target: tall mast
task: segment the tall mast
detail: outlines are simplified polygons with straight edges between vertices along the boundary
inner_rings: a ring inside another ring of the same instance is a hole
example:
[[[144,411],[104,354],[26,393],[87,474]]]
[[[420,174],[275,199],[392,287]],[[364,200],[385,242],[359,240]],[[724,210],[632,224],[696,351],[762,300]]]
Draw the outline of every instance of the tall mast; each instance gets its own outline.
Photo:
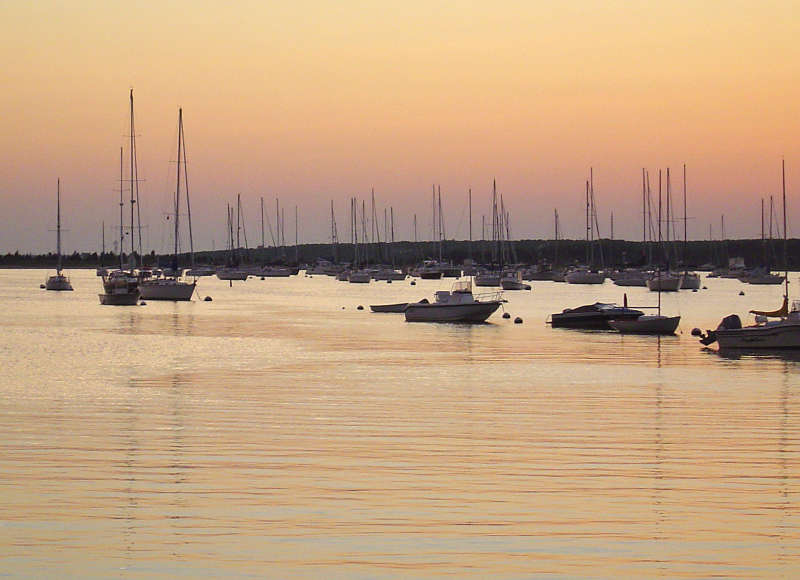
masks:
[[[135,237],[134,223],[135,191],[134,187],[136,182],[135,169],[135,142],[134,119],[134,110],[133,91],[131,88],[130,93],[130,153],[130,193],[131,197],[130,202],[130,208],[131,214],[130,218],[131,228],[130,232],[131,236],[131,254],[134,255],[134,235]]]
[[[684,216],[684,241],[683,258],[684,266],[686,266],[687,258],[688,247],[687,224],[688,217],[687,214],[687,197],[686,164],[683,164],[683,194]]]
[[[785,290],[785,297],[788,302],[788,286],[789,282],[788,271],[787,235],[787,224],[786,201],[785,167],[785,159],[782,159],[782,191],[783,213],[783,242],[784,264]]]
[[[265,247],[264,230],[264,200],[263,195],[260,199],[261,219],[261,236],[262,242],[261,247],[263,248]]]
[[[468,250],[470,259],[472,259],[472,201],[471,188],[469,188],[468,193],[469,218],[469,246]]]
[[[175,204],[174,227],[174,240],[173,267],[173,274],[177,271],[178,252],[179,244],[179,219],[180,197],[181,167],[182,139],[182,108],[179,108],[178,131],[177,175],[176,186]]]
[[[60,177],[57,180],[57,274],[61,275],[62,266],[61,249],[61,242],[60,207]]]
[[[123,224],[124,202],[123,197],[124,189],[123,166],[123,147],[120,147],[120,200],[119,204],[120,208],[120,239],[119,252],[120,270],[124,269],[123,268],[124,238],[124,228]]]

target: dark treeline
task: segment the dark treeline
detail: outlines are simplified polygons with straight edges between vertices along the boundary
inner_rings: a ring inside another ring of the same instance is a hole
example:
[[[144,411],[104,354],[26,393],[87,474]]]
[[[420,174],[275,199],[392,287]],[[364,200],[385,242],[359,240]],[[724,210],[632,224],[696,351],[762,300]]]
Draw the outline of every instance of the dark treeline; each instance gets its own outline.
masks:
[[[743,258],[747,267],[765,266],[777,270],[783,270],[783,240],[765,242],[759,239],[751,240],[701,241],[675,244],[669,251],[669,262],[673,267],[681,265],[692,268],[710,264],[716,267],[727,267],[729,258]],[[587,242],[582,240],[522,240],[503,244],[503,263],[511,263],[568,265],[585,262],[587,254]],[[353,262],[354,250],[352,244],[342,243],[335,247],[330,244],[309,244],[279,248],[272,247],[241,250],[242,262],[252,264],[297,264],[312,263],[320,258],[340,262]],[[410,266],[426,259],[439,259],[440,245],[436,242],[396,242],[364,244],[358,248],[361,262],[392,264],[399,268]],[[638,266],[665,262],[664,253],[654,244],[630,241],[605,239],[599,244],[594,242],[594,265],[608,267]],[[482,264],[498,263],[498,243],[475,241],[446,241],[441,244],[441,256],[443,260],[460,264],[469,258]],[[58,257],[53,253],[39,255],[15,253],[0,254],[0,267],[54,268]],[[62,257],[64,268],[92,268],[100,265],[113,266],[119,263],[119,258],[114,254],[82,253],[75,252]],[[195,252],[195,264],[225,265],[229,252],[224,250]],[[788,269],[795,270],[800,266],[800,239],[787,240]],[[150,252],[142,261],[145,266],[170,265],[171,257]],[[180,257],[180,265],[188,266],[189,260],[187,254]]]

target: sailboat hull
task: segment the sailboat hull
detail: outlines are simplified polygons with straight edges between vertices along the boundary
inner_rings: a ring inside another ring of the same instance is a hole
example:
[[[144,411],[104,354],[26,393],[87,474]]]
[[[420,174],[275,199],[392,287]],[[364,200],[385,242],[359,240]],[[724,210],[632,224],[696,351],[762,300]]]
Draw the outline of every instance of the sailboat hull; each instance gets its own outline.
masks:
[[[609,325],[614,329],[624,334],[665,335],[671,335],[675,333],[680,321],[680,316],[673,317],[669,317],[657,315],[651,316],[646,315],[635,319],[621,320],[613,320],[609,321]]]
[[[73,288],[68,277],[63,275],[57,274],[58,275],[51,276],[46,280],[45,287],[46,290],[55,291],[73,291]]]
[[[140,298],[150,300],[181,301],[190,301],[194,292],[196,287],[196,283],[183,282],[172,279],[163,279],[158,280],[151,280],[139,283]]]

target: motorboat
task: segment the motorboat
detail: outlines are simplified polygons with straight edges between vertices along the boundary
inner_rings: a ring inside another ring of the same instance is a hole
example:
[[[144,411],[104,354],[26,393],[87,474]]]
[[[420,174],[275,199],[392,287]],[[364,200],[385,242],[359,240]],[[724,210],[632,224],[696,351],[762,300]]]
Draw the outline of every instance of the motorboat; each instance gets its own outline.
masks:
[[[522,281],[522,271],[512,271],[504,274],[500,281],[501,287],[505,290],[531,290],[531,285]]]
[[[455,282],[452,291],[436,291],[435,296],[435,301],[431,303],[409,303],[405,310],[405,318],[407,322],[440,322],[483,323],[505,302],[500,291],[483,295],[473,295],[471,280]]]
[[[501,273],[496,271],[482,271],[474,276],[474,285],[480,287],[497,287],[501,286]]]
[[[680,289],[699,290],[701,286],[701,279],[699,274],[692,272],[685,271],[683,274],[683,278],[681,282]]]
[[[139,279],[135,272],[120,269],[110,271],[102,280],[104,293],[98,295],[101,305],[116,305],[121,306],[132,305],[136,305],[140,296],[139,285]]]
[[[564,309],[561,313],[552,314],[547,322],[554,328],[559,327],[581,329],[610,329],[609,320],[631,320],[643,316],[644,312],[624,306],[620,306],[615,303],[607,303],[595,302],[597,303]]]
[[[705,345],[710,345],[717,341],[720,350],[742,349],[747,350],[769,350],[800,349],[800,301],[794,300],[790,311],[788,307],[788,299],[784,296],[784,302],[781,308],[773,312],[749,311],[755,315],[755,324],[743,326],[738,315],[734,314],[724,317],[715,330],[707,330],[705,335],[697,329],[693,330],[692,334],[701,338],[700,342]]]

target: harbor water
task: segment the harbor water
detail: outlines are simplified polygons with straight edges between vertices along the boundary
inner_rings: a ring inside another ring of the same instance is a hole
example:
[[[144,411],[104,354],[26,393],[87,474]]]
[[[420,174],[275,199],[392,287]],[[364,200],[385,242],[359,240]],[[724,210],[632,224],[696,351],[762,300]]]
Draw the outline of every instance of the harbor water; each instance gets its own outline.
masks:
[[[549,328],[548,314],[599,300],[653,307],[657,296],[645,289],[532,282],[533,291],[505,292],[506,305],[482,325],[406,323],[402,314],[371,314],[369,305],[428,299],[451,282],[430,280],[347,284],[325,276],[257,279],[230,283],[202,277],[192,303],[150,302],[143,306],[117,307],[99,305],[100,280],[92,270],[69,271],[75,292],[40,291],[45,270],[2,270],[0,280],[0,578],[572,578],[665,577],[775,578],[800,576],[800,356],[780,353],[721,355],[689,336],[692,327],[714,328],[724,315],[780,307],[783,287],[746,285],[736,280],[702,278],[706,289],[662,295],[662,313],[682,316],[677,336],[655,337]]]

